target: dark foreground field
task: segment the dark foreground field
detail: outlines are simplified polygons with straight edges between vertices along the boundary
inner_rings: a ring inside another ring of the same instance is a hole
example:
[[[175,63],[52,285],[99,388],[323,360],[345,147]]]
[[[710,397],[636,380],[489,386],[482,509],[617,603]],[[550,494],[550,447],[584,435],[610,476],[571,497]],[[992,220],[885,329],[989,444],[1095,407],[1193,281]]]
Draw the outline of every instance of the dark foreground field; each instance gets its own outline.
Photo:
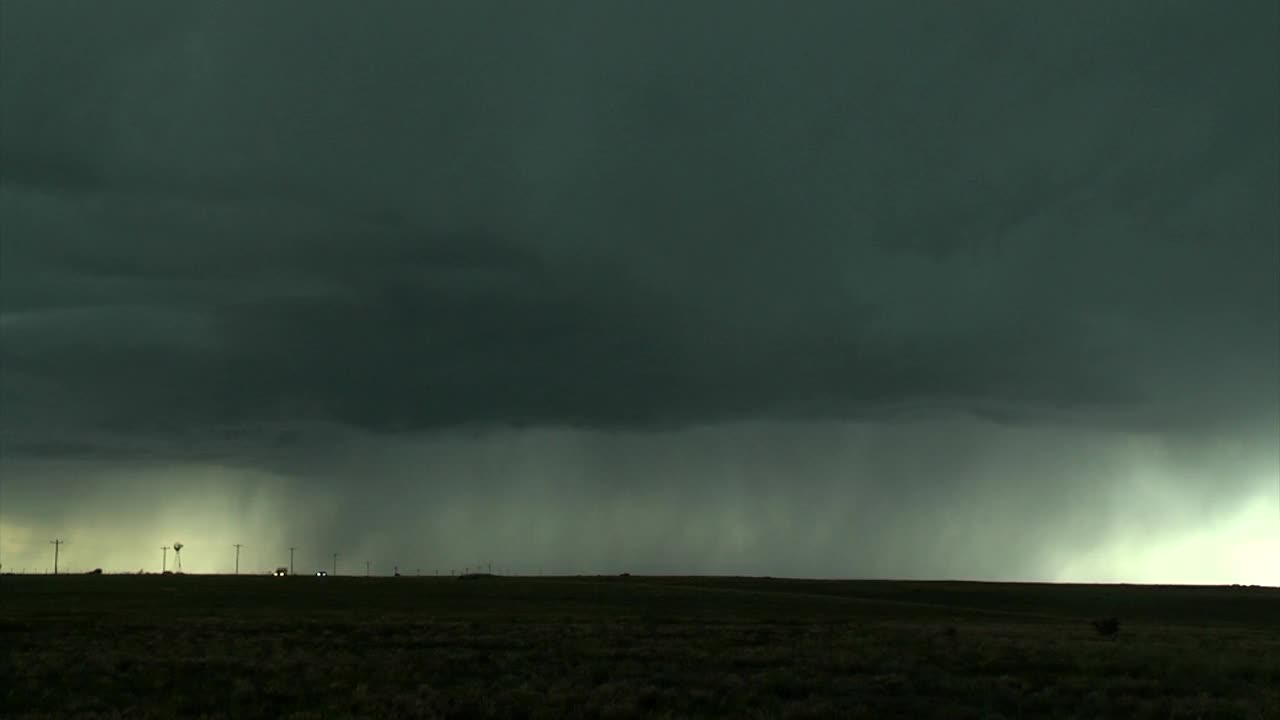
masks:
[[[784,580],[720,578],[294,578],[203,576],[0,576],[0,716],[9,717],[573,717],[1280,718],[1280,592],[1275,589]],[[1120,620],[1119,634],[1104,637],[1091,623],[1112,615]]]

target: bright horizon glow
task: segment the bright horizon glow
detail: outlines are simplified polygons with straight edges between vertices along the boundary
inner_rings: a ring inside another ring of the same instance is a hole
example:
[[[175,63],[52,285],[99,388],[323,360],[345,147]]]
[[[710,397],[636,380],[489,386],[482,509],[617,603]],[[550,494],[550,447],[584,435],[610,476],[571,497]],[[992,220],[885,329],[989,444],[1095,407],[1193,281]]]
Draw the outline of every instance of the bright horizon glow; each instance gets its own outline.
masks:
[[[1066,565],[1056,578],[1055,582],[1208,585],[1224,585],[1235,584],[1280,587],[1280,499],[1273,495],[1256,497],[1238,512],[1203,530],[1147,543],[1131,537],[1105,545],[1079,557]]]
[[[1170,536],[1169,531],[1146,543],[1131,535],[1096,547],[1063,564],[1055,575],[994,577],[903,574],[902,580],[951,580],[981,582],[1046,582],[1068,584],[1226,585],[1257,585],[1280,587],[1280,529],[1275,498],[1257,497],[1241,510],[1201,531]],[[84,573],[97,567],[110,574],[158,573],[163,545],[172,546],[173,540],[153,539],[154,553],[124,553],[96,543],[86,552],[84,540],[73,539],[61,548],[60,573]],[[52,549],[33,528],[0,517],[0,555],[5,573],[42,574],[52,572]],[[184,543],[184,569],[186,574],[232,574],[231,537]],[[278,536],[245,543],[241,557],[241,575],[270,574],[275,568],[288,563],[288,542]],[[856,575],[768,572],[744,573],[735,568],[691,573],[672,566],[667,572],[641,572],[632,574],[748,575],[837,579],[861,579]],[[545,567],[546,575],[613,574],[627,568],[622,560],[617,568],[573,565],[562,568]],[[330,570],[331,553],[323,553],[318,564],[313,548],[306,548],[305,558],[299,557],[294,572],[311,576],[317,569]],[[364,575],[365,552],[340,553],[339,575]],[[116,528],[101,524],[96,531],[119,538],[124,545],[137,544],[137,528]],[[392,564],[375,561],[373,575],[391,575]],[[509,569],[511,574],[538,575],[538,568]],[[412,576],[417,568],[411,562],[400,566],[401,573]],[[168,570],[174,570],[174,552],[168,551]],[[434,568],[423,568],[423,576],[434,574]],[[866,579],[892,579],[874,574]]]
[[[1054,430],[920,424],[907,427],[856,425],[713,430],[630,436],[534,431],[477,438],[422,438],[389,444],[344,445],[339,463],[319,456],[309,465],[266,469],[193,462],[146,466],[7,465],[0,509],[0,562],[6,571],[51,571],[54,536],[62,539],[60,571],[159,572],[163,547],[182,540],[184,571],[193,574],[231,574],[239,542],[241,574],[266,574],[289,561],[289,546],[296,546],[295,574],[332,571],[332,553],[340,553],[338,575],[363,575],[369,559],[373,575],[447,573],[492,562],[497,573],[525,575],[588,574],[709,575],[1014,582],[1280,585],[1280,469],[1266,444],[1224,442],[1179,455],[1173,440],[1122,434],[1061,435]],[[927,457],[955,451],[957,432],[978,450],[937,483],[919,479],[936,469]],[[360,493],[352,478],[379,477],[379,493]],[[1015,482],[1033,472],[1036,482]]]

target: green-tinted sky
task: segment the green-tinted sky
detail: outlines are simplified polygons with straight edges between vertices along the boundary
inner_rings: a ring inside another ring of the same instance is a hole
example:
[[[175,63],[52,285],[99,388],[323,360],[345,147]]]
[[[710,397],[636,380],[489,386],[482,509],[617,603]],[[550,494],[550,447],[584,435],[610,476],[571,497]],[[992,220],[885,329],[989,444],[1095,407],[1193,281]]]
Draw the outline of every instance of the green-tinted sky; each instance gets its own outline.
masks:
[[[149,568],[174,538],[187,543],[191,569],[227,570],[241,541],[255,570],[275,565],[293,544],[314,564],[336,552],[390,567],[456,568],[491,561],[510,570],[724,572],[828,575],[1280,582],[1280,506],[1280,9],[1271,0],[1047,3],[955,2],[111,2],[0,0],[0,561],[6,569],[49,565],[47,539],[65,536],[72,567]]]

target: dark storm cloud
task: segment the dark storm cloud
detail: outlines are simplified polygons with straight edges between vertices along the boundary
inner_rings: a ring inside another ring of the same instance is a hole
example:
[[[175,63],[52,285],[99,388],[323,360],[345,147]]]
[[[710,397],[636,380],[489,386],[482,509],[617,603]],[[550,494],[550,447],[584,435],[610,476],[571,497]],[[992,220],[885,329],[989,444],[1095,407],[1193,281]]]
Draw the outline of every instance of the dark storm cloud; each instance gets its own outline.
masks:
[[[1144,427],[1252,427],[1277,415],[1277,78],[1274,4],[1096,3],[1066,7],[884,3],[614,4],[291,4],[41,3],[4,0],[0,127],[2,411],[9,449],[44,455],[97,446],[195,452],[244,429],[326,421],[386,432],[496,423],[662,428],[752,418],[881,419],[932,407],[1016,423],[1050,419]]]

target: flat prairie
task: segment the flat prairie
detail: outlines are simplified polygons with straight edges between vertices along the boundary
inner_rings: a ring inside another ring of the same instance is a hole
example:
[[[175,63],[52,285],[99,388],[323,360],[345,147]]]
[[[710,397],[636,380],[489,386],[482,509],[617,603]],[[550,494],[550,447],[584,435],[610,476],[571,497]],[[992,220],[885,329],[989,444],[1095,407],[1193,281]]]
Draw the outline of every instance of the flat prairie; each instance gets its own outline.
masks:
[[[1134,718],[1280,718],[1280,588],[809,580],[724,577],[283,577],[190,575],[9,576],[0,576],[0,716],[8,718],[204,717],[209,718]]]

